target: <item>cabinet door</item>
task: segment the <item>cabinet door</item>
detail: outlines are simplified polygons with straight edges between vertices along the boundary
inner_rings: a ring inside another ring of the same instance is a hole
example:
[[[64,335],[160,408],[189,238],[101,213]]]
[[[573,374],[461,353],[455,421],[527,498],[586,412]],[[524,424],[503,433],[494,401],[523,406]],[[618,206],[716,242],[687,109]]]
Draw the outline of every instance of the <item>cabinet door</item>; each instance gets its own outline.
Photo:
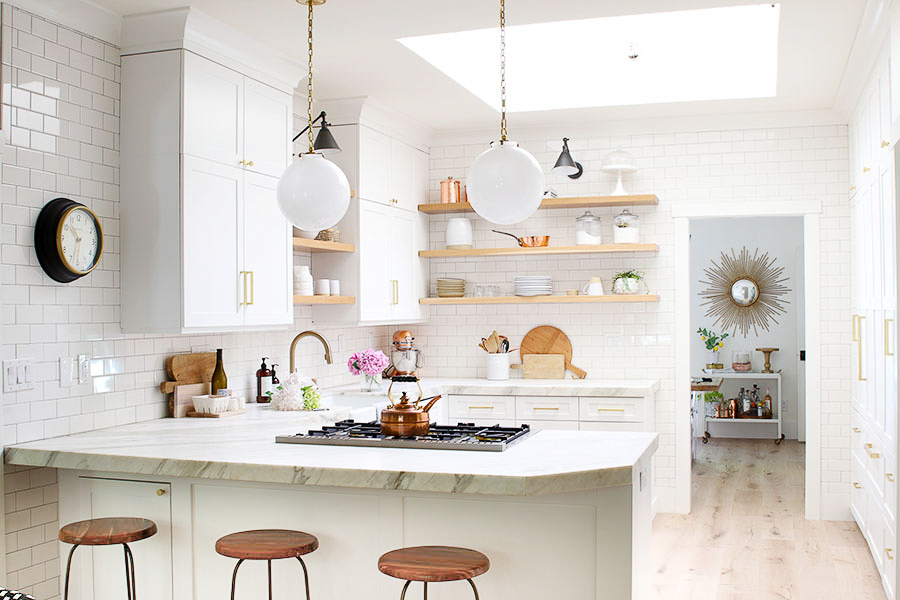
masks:
[[[243,173],[240,168],[227,166],[206,160],[185,156],[183,160],[183,201],[182,230],[183,242],[182,271],[184,295],[184,327],[235,327],[243,324],[242,297],[239,273],[243,269],[242,256]],[[177,265],[173,265],[173,277],[177,276]]]
[[[881,150],[886,152],[889,148],[890,133],[892,117],[891,116],[891,91],[890,60],[884,62],[880,68],[878,75],[879,101],[879,121],[880,131],[878,141],[878,145]]]
[[[183,150],[185,154],[207,159],[229,166],[239,166],[243,158],[244,104],[244,77],[240,74],[190,52],[185,52],[184,85]]]
[[[292,111],[292,99],[289,95],[251,79],[245,77],[244,96],[244,148],[243,159],[246,163],[245,168],[251,171],[279,178],[286,169],[290,155]]]
[[[386,135],[364,126],[360,126],[359,159],[359,184],[358,197],[383,204],[391,204],[391,177],[391,139]]]
[[[390,189],[391,203],[400,208],[411,211],[416,210],[416,202],[414,196],[413,187],[416,149],[398,140],[391,139],[390,166]]]
[[[417,279],[416,268],[418,259],[415,240],[416,232],[416,214],[395,208],[390,210],[391,228],[390,242],[388,245],[390,276],[392,288],[391,305],[391,320],[415,319],[417,317],[418,301],[416,294],[416,283]]]
[[[157,526],[159,532],[150,538],[129,544],[134,560],[137,598],[173,599],[172,560],[172,530],[170,498],[171,494],[169,483],[159,483],[86,478],[85,483],[90,493],[90,518],[119,517],[125,512],[130,517],[151,519]],[[80,548],[75,554],[83,553],[90,558],[92,578],[74,576],[72,582],[81,580],[81,598],[125,598],[124,551],[121,545],[104,547]]]
[[[243,227],[243,269],[246,273],[240,283],[243,289],[245,277],[249,296],[246,300],[244,322],[247,326],[284,325],[293,323],[293,308],[291,279],[292,253],[291,230],[277,204],[276,192],[278,179],[248,172],[244,176]]]
[[[391,217],[392,209],[360,199],[359,206],[359,278],[358,299],[361,321],[385,321],[391,319],[393,290],[389,260],[390,244],[394,243]]]

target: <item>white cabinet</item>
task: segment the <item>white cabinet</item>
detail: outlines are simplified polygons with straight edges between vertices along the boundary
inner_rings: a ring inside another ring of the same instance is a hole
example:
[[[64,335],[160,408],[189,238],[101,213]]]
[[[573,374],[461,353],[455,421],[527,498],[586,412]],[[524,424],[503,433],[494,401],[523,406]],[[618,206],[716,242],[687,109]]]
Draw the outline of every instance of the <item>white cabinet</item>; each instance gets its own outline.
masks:
[[[895,154],[889,143],[894,109],[891,88],[890,60],[882,55],[863,91],[851,120],[851,189],[851,303],[852,349],[851,394],[852,402],[851,437],[850,510],[868,544],[888,598],[895,599],[897,567],[895,553],[897,546],[896,523],[896,463],[898,404],[897,360],[896,351],[897,274]]]
[[[282,327],[294,322],[291,289],[292,244],[289,225],[277,207],[275,196],[277,178],[288,165],[292,95],[189,51],[177,49],[128,55],[122,57],[121,208],[122,247],[121,294],[123,331],[138,333],[164,333]]]
[[[391,204],[391,137],[365,126],[358,126],[359,144],[359,180],[356,187],[358,197],[383,204]]]
[[[167,483],[159,483],[88,477],[77,478],[73,490],[76,498],[68,497],[60,519],[67,522],[92,518],[127,516],[152,520],[157,526],[157,533],[152,537],[129,544],[134,560],[137,598],[174,599],[173,582],[171,486]],[[98,547],[80,547],[73,555],[69,597],[73,600],[85,600],[97,598],[125,598],[124,550],[121,545]],[[67,554],[72,546],[62,545],[62,550]]]

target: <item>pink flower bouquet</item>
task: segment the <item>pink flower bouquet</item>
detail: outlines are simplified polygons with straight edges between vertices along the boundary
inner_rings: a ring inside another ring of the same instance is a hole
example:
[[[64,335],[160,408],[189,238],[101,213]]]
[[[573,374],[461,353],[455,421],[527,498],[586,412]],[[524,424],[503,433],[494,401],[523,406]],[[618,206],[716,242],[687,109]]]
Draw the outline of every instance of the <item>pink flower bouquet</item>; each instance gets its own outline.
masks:
[[[381,351],[370,348],[361,352],[357,352],[352,355],[348,361],[348,367],[351,374],[356,375],[362,375],[375,376],[380,374],[390,363],[389,358]]]

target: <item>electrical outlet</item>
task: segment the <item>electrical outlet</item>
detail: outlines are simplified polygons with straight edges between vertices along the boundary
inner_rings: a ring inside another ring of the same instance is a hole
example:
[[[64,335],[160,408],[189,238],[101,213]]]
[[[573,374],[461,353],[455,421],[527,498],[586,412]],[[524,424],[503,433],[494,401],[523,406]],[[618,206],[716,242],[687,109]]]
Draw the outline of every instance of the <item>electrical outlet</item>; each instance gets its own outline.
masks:
[[[7,360],[3,361],[3,389],[5,393],[10,393],[20,391],[30,390],[34,388],[34,359],[28,358],[24,359]]]
[[[69,387],[73,385],[75,378],[75,360],[69,357],[61,357],[59,360],[59,383],[60,387]]]
[[[78,383],[81,384],[87,383],[90,379],[90,362],[86,355],[78,355],[77,369],[78,379]]]

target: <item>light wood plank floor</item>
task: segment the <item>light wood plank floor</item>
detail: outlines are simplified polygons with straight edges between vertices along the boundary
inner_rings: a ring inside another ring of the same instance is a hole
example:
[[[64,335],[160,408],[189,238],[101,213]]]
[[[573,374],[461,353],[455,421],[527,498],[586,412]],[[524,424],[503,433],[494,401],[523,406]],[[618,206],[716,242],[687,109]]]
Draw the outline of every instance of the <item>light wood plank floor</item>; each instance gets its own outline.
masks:
[[[854,522],[806,521],[803,516],[804,490],[803,444],[788,440],[778,447],[770,440],[713,439],[703,446],[693,467],[691,515],[659,514],[653,524],[654,598],[669,600],[764,600],[772,599],[813,600],[881,600],[885,598],[877,571],[861,533]]]

